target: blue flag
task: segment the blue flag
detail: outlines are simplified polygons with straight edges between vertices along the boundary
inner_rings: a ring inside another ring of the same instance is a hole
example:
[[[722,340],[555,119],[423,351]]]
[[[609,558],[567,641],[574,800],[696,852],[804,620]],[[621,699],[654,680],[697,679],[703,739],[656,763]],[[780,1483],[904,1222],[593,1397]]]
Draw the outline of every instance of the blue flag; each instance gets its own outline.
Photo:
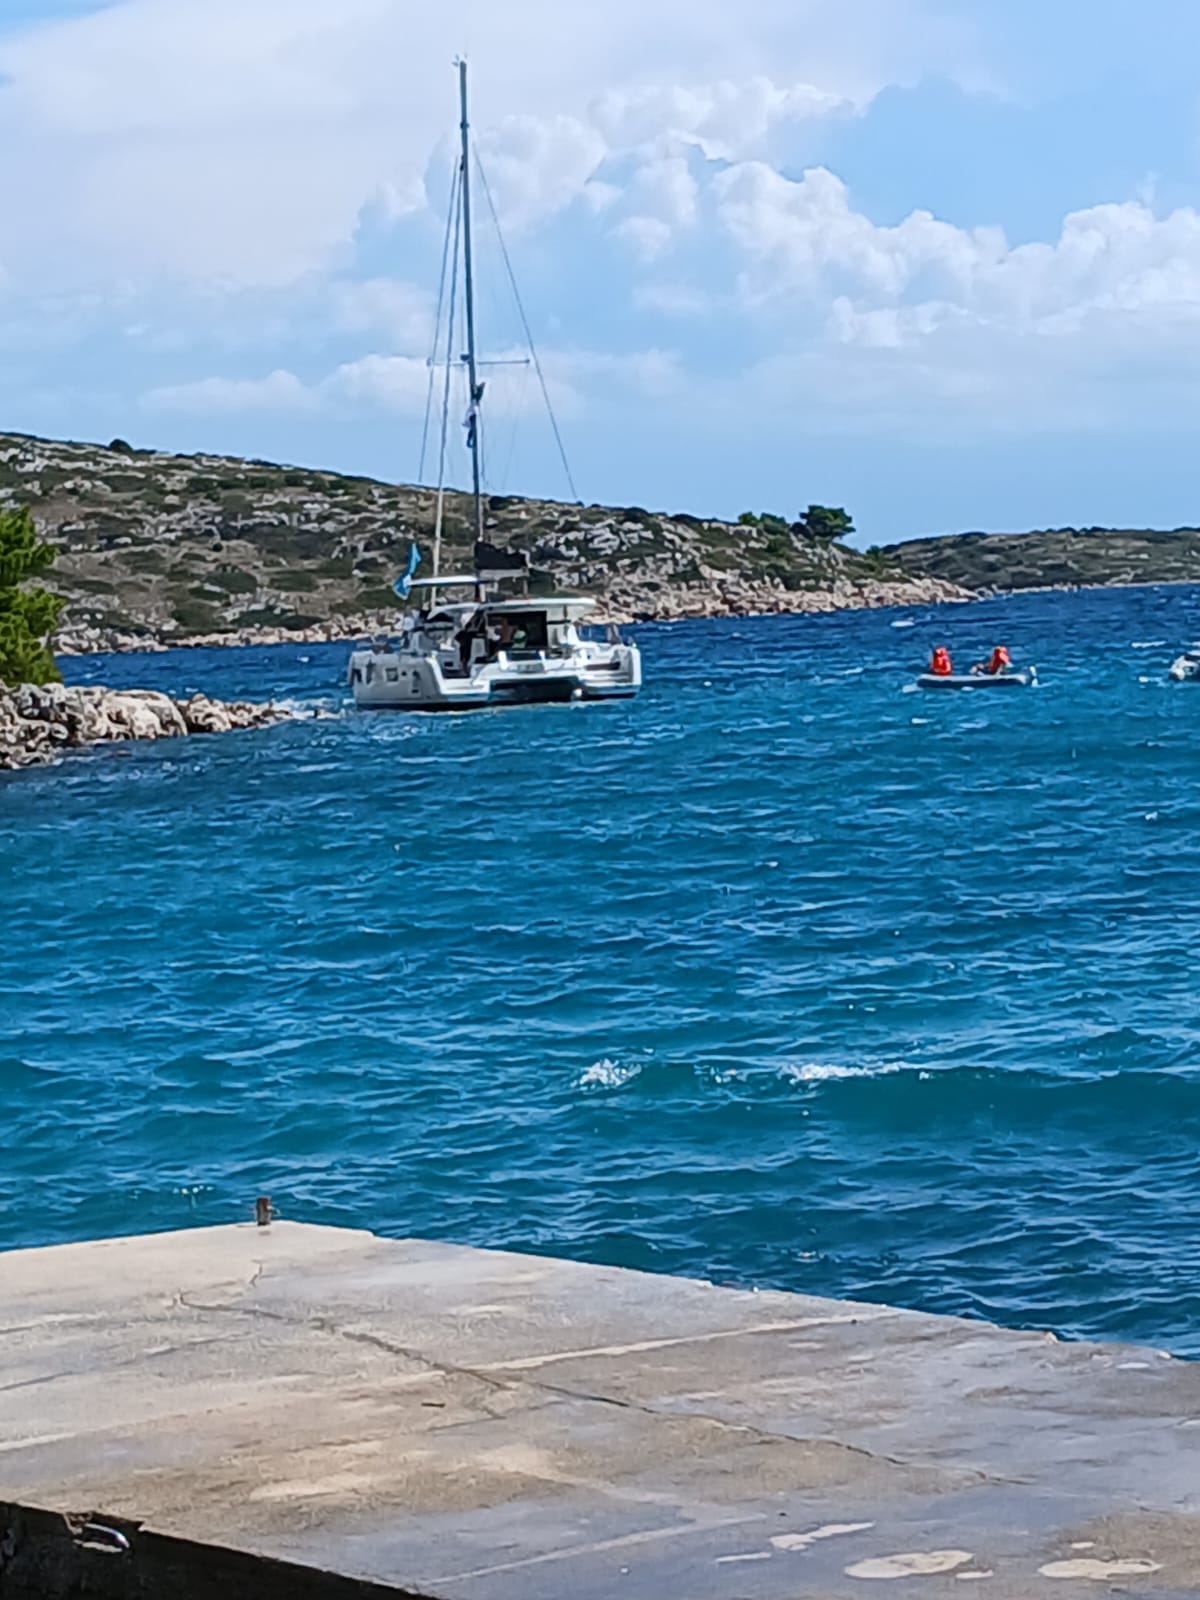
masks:
[[[412,582],[420,563],[420,551],[414,542],[410,548],[410,555],[406,571],[395,580],[393,587],[396,594],[402,601],[409,598]]]

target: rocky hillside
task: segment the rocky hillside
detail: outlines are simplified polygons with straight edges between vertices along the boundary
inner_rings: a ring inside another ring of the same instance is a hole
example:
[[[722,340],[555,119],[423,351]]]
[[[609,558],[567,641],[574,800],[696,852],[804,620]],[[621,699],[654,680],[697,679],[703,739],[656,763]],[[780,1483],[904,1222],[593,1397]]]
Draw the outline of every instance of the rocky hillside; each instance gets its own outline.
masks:
[[[1045,530],[1021,534],[973,533],[919,540],[889,547],[885,554],[910,573],[936,577],[981,592],[1003,592],[1052,586],[1112,586],[1147,583],[1200,582],[1200,529],[1165,531],[1090,528]]]
[[[161,642],[236,632],[255,638],[283,628],[344,636],[392,618],[396,604],[389,587],[415,538],[429,560],[434,492],[330,473],[205,455],[185,457],[0,434],[0,506],[28,504],[43,532],[60,548],[52,585],[69,600],[62,644],[67,648],[94,648],[137,637]],[[586,590],[602,598],[609,616],[647,618],[915,603],[966,596],[958,586],[926,577],[880,553],[868,556],[779,529],[750,528],[686,515],[493,497],[487,505],[487,539],[528,556],[535,590]],[[448,503],[444,568],[469,565],[473,547],[467,498],[452,495]]]

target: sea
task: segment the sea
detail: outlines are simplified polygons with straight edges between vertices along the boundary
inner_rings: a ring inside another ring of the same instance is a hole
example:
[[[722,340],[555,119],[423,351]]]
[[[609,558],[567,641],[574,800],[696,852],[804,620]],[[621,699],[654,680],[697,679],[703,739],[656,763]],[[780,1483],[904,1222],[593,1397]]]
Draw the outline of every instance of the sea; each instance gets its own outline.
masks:
[[[435,716],[356,714],[343,690],[345,647],[300,645],[67,660],[67,680],[284,701],[303,716],[271,730],[108,748],[0,779],[0,1248],[246,1220],[263,1193],[284,1217],[877,1302],[1200,1355],[1200,688],[1167,681],[1170,659],[1200,635],[1200,588],[1046,593],[937,609],[686,622],[639,627],[647,685],[638,701]],[[1029,692],[919,693],[912,683],[939,643],[964,667],[1002,643],[1041,676]]]

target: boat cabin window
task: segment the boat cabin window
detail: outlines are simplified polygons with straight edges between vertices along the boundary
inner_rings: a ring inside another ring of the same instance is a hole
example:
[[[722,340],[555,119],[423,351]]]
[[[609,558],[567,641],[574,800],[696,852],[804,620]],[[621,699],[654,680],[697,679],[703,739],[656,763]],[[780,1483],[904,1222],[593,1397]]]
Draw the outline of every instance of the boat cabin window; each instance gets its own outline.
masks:
[[[489,632],[494,637],[497,648],[512,651],[529,650],[534,651],[546,649],[549,643],[546,614],[542,612],[532,611],[527,613],[507,612],[490,615],[488,619]]]

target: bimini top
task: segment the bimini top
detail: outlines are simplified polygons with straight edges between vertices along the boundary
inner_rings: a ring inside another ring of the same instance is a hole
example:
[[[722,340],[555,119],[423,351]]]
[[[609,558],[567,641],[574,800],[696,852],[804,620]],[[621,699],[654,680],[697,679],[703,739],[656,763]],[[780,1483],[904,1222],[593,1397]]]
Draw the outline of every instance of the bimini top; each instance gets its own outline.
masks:
[[[596,608],[596,600],[586,597],[553,596],[536,598],[516,598],[480,603],[489,615],[544,613],[550,621],[562,622],[578,620]]]
[[[543,596],[457,602],[440,602],[436,609],[439,614],[468,614],[483,608],[491,615],[543,613],[549,622],[577,622],[597,607],[595,598],[583,596]],[[411,587],[444,588],[475,585],[476,578],[445,577],[436,579],[418,580]]]

